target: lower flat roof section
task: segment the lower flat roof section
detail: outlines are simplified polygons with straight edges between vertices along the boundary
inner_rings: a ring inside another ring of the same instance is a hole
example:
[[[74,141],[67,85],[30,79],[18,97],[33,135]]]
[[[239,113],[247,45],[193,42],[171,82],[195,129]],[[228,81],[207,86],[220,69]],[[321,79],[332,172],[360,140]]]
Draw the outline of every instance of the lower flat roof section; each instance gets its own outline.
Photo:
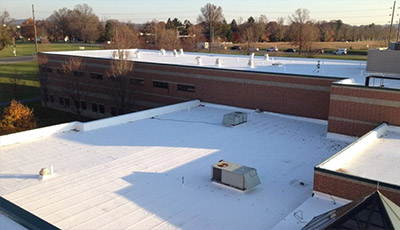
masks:
[[[1,147],[0,176],[0,194],[31,213],[63,229],[123,229],[129,227],[139,229],[222,229],[270,229],[312,195],[313,167],[345,146],[349,143],[326,138],[326,122],[281,115],[206,103],[192,108],[158,115],[127,123],[85,131],[61,133],[7,146]],[[222,159],[256,168],[261,184],[251,190],[244,192],[211,182],[210,166]],[[223,115],[234,111],[247,112],[248,122],[234,127],[222,126]],[[38,180],[39,169],[54,166],[54,175],[47,180]]]

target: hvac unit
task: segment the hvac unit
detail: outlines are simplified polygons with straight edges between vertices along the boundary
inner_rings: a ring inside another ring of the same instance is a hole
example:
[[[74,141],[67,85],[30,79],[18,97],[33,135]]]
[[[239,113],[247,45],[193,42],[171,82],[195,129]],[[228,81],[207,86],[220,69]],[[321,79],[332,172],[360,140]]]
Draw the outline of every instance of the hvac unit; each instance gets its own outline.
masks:
[[[224,115],[222,123],[226,126],[234,126],[247,122],[247,113],[241,112],[232,112],[234,113],[229,113]]]
[[[244,166],[234,163],[224,161],[220,161],[219,163],[212,165],[212,180],[219,183],[233,187],[244,191],[252,188],[261,183],[260,182],[256,169],[249,167]]]

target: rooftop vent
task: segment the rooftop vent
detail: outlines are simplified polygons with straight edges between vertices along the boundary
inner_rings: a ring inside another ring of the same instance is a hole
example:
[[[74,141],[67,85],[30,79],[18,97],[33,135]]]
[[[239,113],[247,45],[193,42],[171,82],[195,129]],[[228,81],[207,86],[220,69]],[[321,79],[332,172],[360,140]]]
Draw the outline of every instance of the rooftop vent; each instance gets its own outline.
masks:
[[[269,61],[269,54],[265,54],[264,57],[265,60],[268,61]]]
[[[182,48],[178,51],[180,51],[180,55],[184,55],[184,52]]]
[[[254,60],[253,59],[249,59],[248,64],[248,65],[250,68],[254,68]]]
[[[252,188],[261,183],[260,182],[256,169],[251,167],[243,166],[235,163],[227,162],[222,160],[212,166],[212,180],[219,183],[233,187],[244,191]]]
[[[114,59],[119,59],[119,55],[118,51],[114,50],[116,51],[113,51],[112,55]]]
[[[234,126],[247,122],[247,113],[241,112],[232,112],[234,113],[229,113],[224,115],[223,120],[222,122],[224,126]]]
[[[200,56],[197,56],[195,59],[197,60],[197,64],[200,65],[202,65],[202,60]]]
[[[165,49],[160,49],[161,55],[165,56],[166,54],[166,53]]]
[[[216,60],[216,64],[219,68],[220,66],[221,68],[222,62],[221,58],[217,58]]]
[[[174,49],[173,52],[173,56],[176,57],[177,57],[178,54],[176,49]]]

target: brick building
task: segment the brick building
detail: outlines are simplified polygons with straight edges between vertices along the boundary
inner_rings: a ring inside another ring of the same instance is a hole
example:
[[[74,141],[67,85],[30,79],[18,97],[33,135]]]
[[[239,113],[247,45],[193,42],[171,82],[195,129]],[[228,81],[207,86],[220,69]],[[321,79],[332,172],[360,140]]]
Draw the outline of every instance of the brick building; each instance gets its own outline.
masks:
[[[113,53],[110,49],[100,51],[39,53],[41,75],[46,79],[42,92],[42,98],[48,98],[48,106],[67,111],[82,110],[82,115],[97,118],[106,117],[195,99],[215,103],[321,119],[329,121],[328,132],[357,136],[361,136],[381,123],[386,122],[392,125],[400,125],[400,92],[396,81],[388,82],[387,87],[363,86],[367,75],[365,62],[305,59],[281,59],[277,58],[187,53],[183,54],[145,50],[131,50],[129,60],[133,62],[134,68],[129,72],[127,81],[122,84],[126,92],[124,109],[117,102],[115,94],[111,92],[116,85],[111,73]],[[81,59],[81,65],[68,77],[63,70],[63,66],[73,58]],[[77,79],[79,84],[70,84]]]

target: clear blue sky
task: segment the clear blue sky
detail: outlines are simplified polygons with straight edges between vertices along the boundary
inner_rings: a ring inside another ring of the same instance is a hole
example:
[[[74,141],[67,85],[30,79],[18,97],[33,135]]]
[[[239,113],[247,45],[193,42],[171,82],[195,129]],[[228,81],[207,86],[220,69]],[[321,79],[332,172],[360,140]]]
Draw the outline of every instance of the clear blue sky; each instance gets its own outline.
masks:
[[[315,20],[325,20],[340,19],[344,22],[353,25],[368,24],[372,23],[379,24],[386,24],[390,20],[391,8],[393,5],[393,0],[239,0],[217,0],[213,1],[191,0],[88,0],[84,1],[70,0],[0,0],[0,11],[7,10],[14,19],[23,19],[31,17],[31,5],[35,5],[36,19],[45,19],[55,10],[65,7],[72,9],[77,4],[87,3],[101,19],[118,19],[122,21],[130,21],[136,23],[141,23],[155,19],[161,21],[165,21],[170,17],[176,17],[181,21],[188,19],[192,22],[196,22],[196,19],[200,12],[200,8],[209,2],[222,7],[224,15],[228,22],[234,19],[246,19],[250,16],[257,17],[262,14],[267,16],[268,20],[275,20],[279,17],[285,18],[298,8],[308,8],[311,12],[311,18]],[[397,1],[396,11],[395,15],[400,14],[400,1]],[[395,21],[399,21],[399,16],[395,16]]]

